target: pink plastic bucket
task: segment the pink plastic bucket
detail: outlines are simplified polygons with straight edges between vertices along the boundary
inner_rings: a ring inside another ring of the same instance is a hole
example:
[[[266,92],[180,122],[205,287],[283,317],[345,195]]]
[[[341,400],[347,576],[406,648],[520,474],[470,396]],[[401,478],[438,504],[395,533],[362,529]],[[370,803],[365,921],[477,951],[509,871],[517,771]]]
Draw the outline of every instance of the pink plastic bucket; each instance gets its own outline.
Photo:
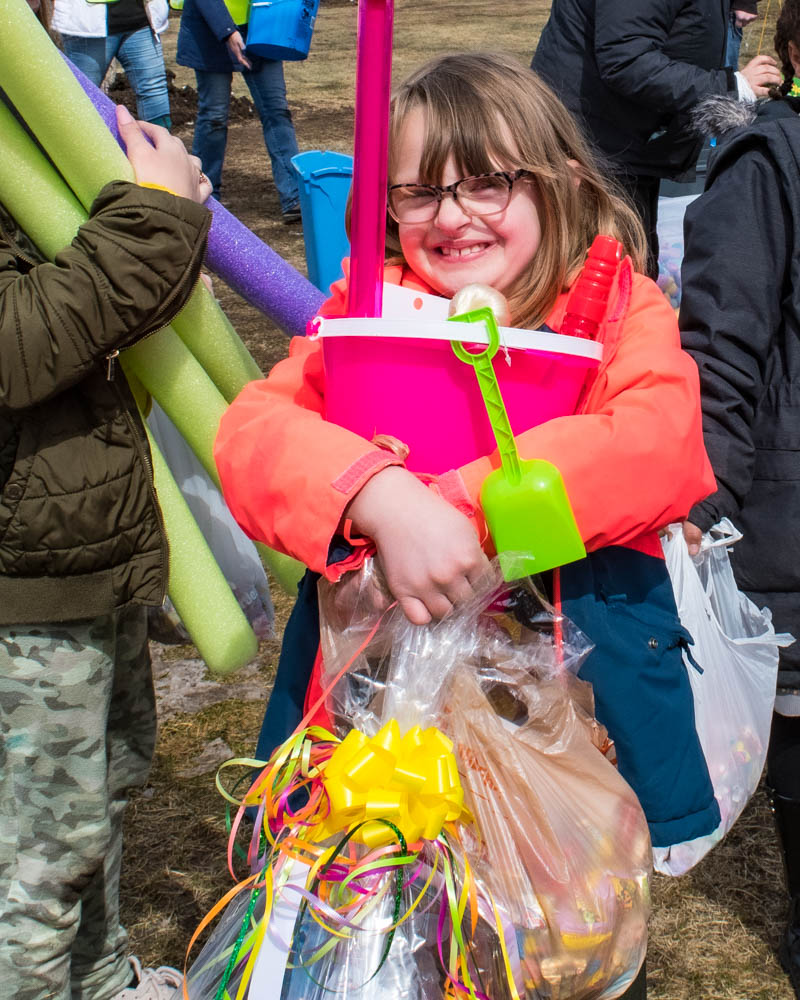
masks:
[[[376,434],[392,435],[410,447],[407,466],[414,471],[438,474],[494,452],[496,444],[472,367],[456,359],[449,342],[456,338],[468,343],[488,343],[484,325],[365,318],[319,319],[315,336],[323,338],[326,418],[371,440]],[[588,372],[599,365],[603,346],[591,341],[553,333],[501,328],[501,346],[493,361],[513,431],[517,434],[553,418],[573,413]],[[410,327],[416,335],[408,337]]]

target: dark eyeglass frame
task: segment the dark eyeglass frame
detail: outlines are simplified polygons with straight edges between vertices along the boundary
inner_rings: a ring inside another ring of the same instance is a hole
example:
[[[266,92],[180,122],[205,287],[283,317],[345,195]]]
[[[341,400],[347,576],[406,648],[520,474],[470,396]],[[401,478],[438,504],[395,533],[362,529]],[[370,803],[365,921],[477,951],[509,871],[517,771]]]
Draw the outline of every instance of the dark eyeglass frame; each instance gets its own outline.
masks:
[[[392,218],[399,224],[403,224],[393,210],[391,203],[391,192],[401,188],[416,188],[430,191],[436,200],[436,207],[430,218],[435,219],[445,195],[452,195],[459,207],[469,215],[483,216],[497,214],[507,208],[508,200],[502,208],[493,208],[490,212],[481,213],[465,210],[458,197],[458,187],[466,182],[478,180],[485,178],[498,177],[506,181],[509,201],[514,184],[522,178],[533,176],[532,171],[525,169],[518,169],[514,171],[497,171],[468,176],[460,179],[452,184],[446,186],[430,184],[396,184],[388,186],[387,195],[387,209]]]

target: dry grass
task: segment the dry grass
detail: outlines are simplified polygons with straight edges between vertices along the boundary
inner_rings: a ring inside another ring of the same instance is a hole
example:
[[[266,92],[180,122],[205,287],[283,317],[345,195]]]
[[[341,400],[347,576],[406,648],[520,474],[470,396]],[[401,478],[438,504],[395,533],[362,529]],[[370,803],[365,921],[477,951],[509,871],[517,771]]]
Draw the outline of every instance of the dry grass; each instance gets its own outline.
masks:
[[[231,884],[225,869],[224,805],[214,787],[212,774],[186,780],[178,773],[212,741],[222,738],[236,755],[252,753],[264,708],[261,704],[226,700],[223,688],[220,703],[195,715],[174,715],[161,728],[155,764],[148,789],[134,801],[126,824],[127,845],[123,883],[124,915],[135,949],[150,964],[182,964],[187,941],[203,915]],[[648,963],[651,1000],[792,1000],[793,994],[773,955],[784,910],[780,863],[765,797],[760,791],[728,838],[689,875],[679,879],[654,878],[654,907]],[[549,8],[546,0],[500,5],[492,0],[396,0],[395,78],[443,49],[500,47],[528,61]],[[287,83],[301,148],[351,149],[356,9],[345,0],[323,0],[309,61],[286,65]],[[230,209],[301,271],[305,267],[300,231],[280,226],[257,120],[231,127],[226,175]],[[225,310],[265,370],[286,353],[286,341],[274,327],[220,283],[217,290]],[[277,643],[263,645],[260,660],[266,698],[277,657]],[[761,21],[746,30],[742,61],[756,54],[761,33]],[[763,50],[770,51],[777,2],[771,0]],[[178,86],[195,84],[192,72],[176,66]],[[166,37],[167,62],[174,66],[175,30]],[[278,622],[286,621],[289,601],[279,597]],[[179,133],[191,142],[191,124]],[[237,79],[235,93],[248,93]],[[187,655],[184,648],[167,655]]]

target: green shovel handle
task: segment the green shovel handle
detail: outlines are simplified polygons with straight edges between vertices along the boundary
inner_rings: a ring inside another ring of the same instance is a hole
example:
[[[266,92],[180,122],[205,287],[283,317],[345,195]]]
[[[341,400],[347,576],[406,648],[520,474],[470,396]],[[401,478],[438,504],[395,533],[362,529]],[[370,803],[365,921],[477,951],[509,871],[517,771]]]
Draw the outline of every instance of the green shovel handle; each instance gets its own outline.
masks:
[[[450,317],[450,321],[471,323],[484,322],[489,335],[489,344],[485,349],[472,353],[459,341],[451,341],[451,346],[456,356],[462,361],[473,366],[484,403],[497,445],[505,478],[512,484],[521,482],[521,466],[512,430],[492,362],[493,357],[499,346],[499,332],[494,312],[488,306]]]

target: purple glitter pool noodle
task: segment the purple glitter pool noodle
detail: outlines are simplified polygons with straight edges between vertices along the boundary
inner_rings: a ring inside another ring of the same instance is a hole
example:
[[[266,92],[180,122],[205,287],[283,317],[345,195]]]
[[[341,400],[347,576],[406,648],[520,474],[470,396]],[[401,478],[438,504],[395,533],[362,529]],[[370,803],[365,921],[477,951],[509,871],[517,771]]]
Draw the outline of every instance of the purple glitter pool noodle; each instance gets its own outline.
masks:
[[[316,315],[325,297],[321,292],[243,224],[212,196],[206,204],[214,216],[208,237],[207,262],[209,267],[250,303],[268,316],[289,335],[305,335],[307,322]],[[114,103],[65,57],[66,62],[114,137],[119,141]]]

